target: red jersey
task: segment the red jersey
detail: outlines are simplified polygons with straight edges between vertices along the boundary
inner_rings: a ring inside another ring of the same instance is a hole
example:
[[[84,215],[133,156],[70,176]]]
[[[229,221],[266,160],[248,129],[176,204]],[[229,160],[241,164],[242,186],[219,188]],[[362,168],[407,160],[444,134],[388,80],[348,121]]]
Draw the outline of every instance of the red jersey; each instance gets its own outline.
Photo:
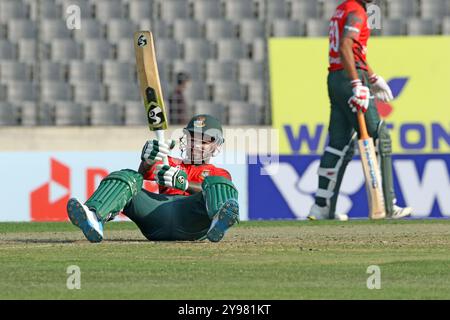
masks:
[[[169,156],[169,165],[177,168],[182,170],[186,172],[188,181],[191,182],[202,183],[206,176],[221,176],[231,180],[231,176],[227,170],[219,168],[211,164],[204,164],[200,165],[188,164],[183,163],[181,159],[174,158]],[[184,195],[188,196],[192,194],[178,189],[163,187],[165,186],[159,186],[159,194],[180,195]],[[146,180],[154,180],[155,174],[154,169],[150,169],[147,173],[144,178]],[[154,167],[158,164],[163,162],[157,162]]]
[[[367,44],[370,34],[370,29],[367,22],[368,18],[364,4],[363,4],[356,0],[347,0],[338,6],[330,22],[329,35],[329,71],[334,71],[344,69],[341,60],[339,52],[339,46],[340,40],[344,37],[349,37],[353,39],[353,51],[355,60],[356,68],[364,70],[368,70],[366,58],[367,48]]]

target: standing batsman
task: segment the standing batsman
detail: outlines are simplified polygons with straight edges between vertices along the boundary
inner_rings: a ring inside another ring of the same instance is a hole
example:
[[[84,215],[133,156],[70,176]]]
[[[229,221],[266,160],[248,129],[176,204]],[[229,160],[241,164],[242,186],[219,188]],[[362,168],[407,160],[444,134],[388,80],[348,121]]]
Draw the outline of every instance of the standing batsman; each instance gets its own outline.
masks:
[[[364,113],[368,132],[378,146],[382,179],[383,193],[387,217],[394,218],[401,218],[411,214],[412,208],[402,208],[395,205],[395,195],[393,187],[391,149],[391,138],[385,123],[380,118],[372,96],[385,102],[393,99],[392,93],[386,81],[372,70],[366,60],[367,44],[370,34],[370,30],[367,22],[368,17],[365,5],[373,0],[347,0],[338,6],[330,22],[329,45],[329,72],[327,81],[329,98],[331,103],[331,113],[329,123],[329,142],[321,159],[319,170],[319,184],[314,203],[308,217],[312,219],[331,219],[348,220],[346,215],[335,212],[340,186],[347,166],[354,154],[354,140],[359,129],[356,113],[360,111]]]
[[[149,140],[144,146],[141,156],[141,163],[138,171],[127,169],[113,172],[103,179],[98,188],[90,198],[83,204],[73,197],[67,204],[68,215],[72,223],[81,229],[88,240],[92,242],[100,242],[103,238],[103,225],[114,218],[122,210],[125,215],[135,222],[145,237],[151,241],[198,240],[208,239],[213,242],[220,241],[229,227],[239,221],[238,193],[228,172],[209,163],[211,158],[218,154],[224,139],[221,125],[218,120],[208,115],[198,115],[193,117],[185,128],[180,143],[183,159],[172,158],[168,155],[176,142],[172,140],[167,141]],[[155,180],[159,185],[159,194],[149,192],[141,188],[144,180]],[[163,165],[163,160],[167,158],[169,165]]]

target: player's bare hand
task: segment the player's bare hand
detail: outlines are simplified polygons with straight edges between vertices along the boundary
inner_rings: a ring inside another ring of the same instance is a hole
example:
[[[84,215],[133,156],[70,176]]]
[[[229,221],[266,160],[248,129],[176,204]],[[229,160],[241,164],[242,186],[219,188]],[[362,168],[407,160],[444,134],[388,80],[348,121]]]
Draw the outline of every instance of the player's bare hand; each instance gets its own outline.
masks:
[[[175,144],[174,140],[161,141],[157,140],[148,140],[144,146],[142,150],[141,156],[141,160],[151,165],[152,165],[158,161],[163,161],[164,158],[167,158],[170,153],[170,151],[174,148]]]
[[[392,100],[393,100],[393,95],[391,90],[389,86],[385,80],[380,76],[374,74],[370,77],[371,89],[374,94],[376,98],[384,102],[388,102]]]
[[[360,79],[356,80],[351,81],[352,87],[353,95],[348,101],[349,106],[352,110],[354,112],[360,111],[361,110],[362,112],[366,112],[369,106],[370,95],[370,91],[368,87],[363,85]]]
[[[189,185],[186,172],[180,169],[167,165],[159,164],[156,168],[155,180],[159,185],[171,188],[180,189],[178,190],[186,191]]]

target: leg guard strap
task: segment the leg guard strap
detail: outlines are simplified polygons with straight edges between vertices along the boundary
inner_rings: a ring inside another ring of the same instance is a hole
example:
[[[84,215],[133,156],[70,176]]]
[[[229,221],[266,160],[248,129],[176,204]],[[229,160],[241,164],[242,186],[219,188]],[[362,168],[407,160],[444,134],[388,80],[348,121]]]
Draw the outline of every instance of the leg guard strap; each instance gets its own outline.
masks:
[[[320,206],[326,206],[330,208],[330,218],[334,218],[336,204],[341,182],[345,171],[348,164],[352,159],[354,152],[354,140],[356,136],[356,132],[355,132],[346,146],[344,146],[341,150],[328,146],[325,148],[325,152],[321,162],[321,166],[318,170],[319,180],[319,187],[316,196],[316,204]]]

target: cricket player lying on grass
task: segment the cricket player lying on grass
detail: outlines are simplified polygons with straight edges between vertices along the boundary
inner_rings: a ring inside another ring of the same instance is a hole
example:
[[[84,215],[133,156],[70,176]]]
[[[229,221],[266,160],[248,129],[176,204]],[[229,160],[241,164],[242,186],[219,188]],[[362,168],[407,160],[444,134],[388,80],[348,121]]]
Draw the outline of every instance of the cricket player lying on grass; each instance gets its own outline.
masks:
[[[348,220],[347,215],[335,211],[341,183],[347,166],[353,156],[355,135],[359,131],[357,120],[356,111],[364,112],[369,135],[374,138],[379,150],[383,190],[387,217],[396,219],[405,217],[410,215],[412,211],[410,207],[403,208],[396,205],[395,194],[393,184],[393,172],[391,155],[392,151],[390,135],[384,121],[380,117],[371,94],[383,102],[387,102],[393,99],[391,89],[383,78],[375,74],[368,64],[366,57],[368,40],[370,35],[366,5],[373,0],[346,0],[338,6],[330,22],[328,92],[331,104],[331,112],[329,120],[329,143],[322,156],[318,172],[319,178],[319,183],[314,205],[310,208],[309,219],[329,219]]]
[[[86,238],[91,242],[100,242],[103,238],[103,225],[112,219],[121,211],[136,224],[147,239],[152,241],[197,240],[208,239],[215,243],[222,239],[227,229],[239,221],[238,193],[227,171],[209,164],[211,157],[217,155],[224,140],[221,124],[218,120],[208,115],[198,115],[193,117],[185,128],[180,143],[183,159],[172,158],[168,155],[176,142],[172,140],[164,141],[148,140],[142,151],[139,172],[128,169],[113,172],[103,179],[94,194],[83,204],[74,198],[68,200],[67,211],[71,222],[82,230]],[[143,179],[156,181],[159,185],[159,195],[142,189]],[[163,161],[166,156],[170,165],[163,165]]]

